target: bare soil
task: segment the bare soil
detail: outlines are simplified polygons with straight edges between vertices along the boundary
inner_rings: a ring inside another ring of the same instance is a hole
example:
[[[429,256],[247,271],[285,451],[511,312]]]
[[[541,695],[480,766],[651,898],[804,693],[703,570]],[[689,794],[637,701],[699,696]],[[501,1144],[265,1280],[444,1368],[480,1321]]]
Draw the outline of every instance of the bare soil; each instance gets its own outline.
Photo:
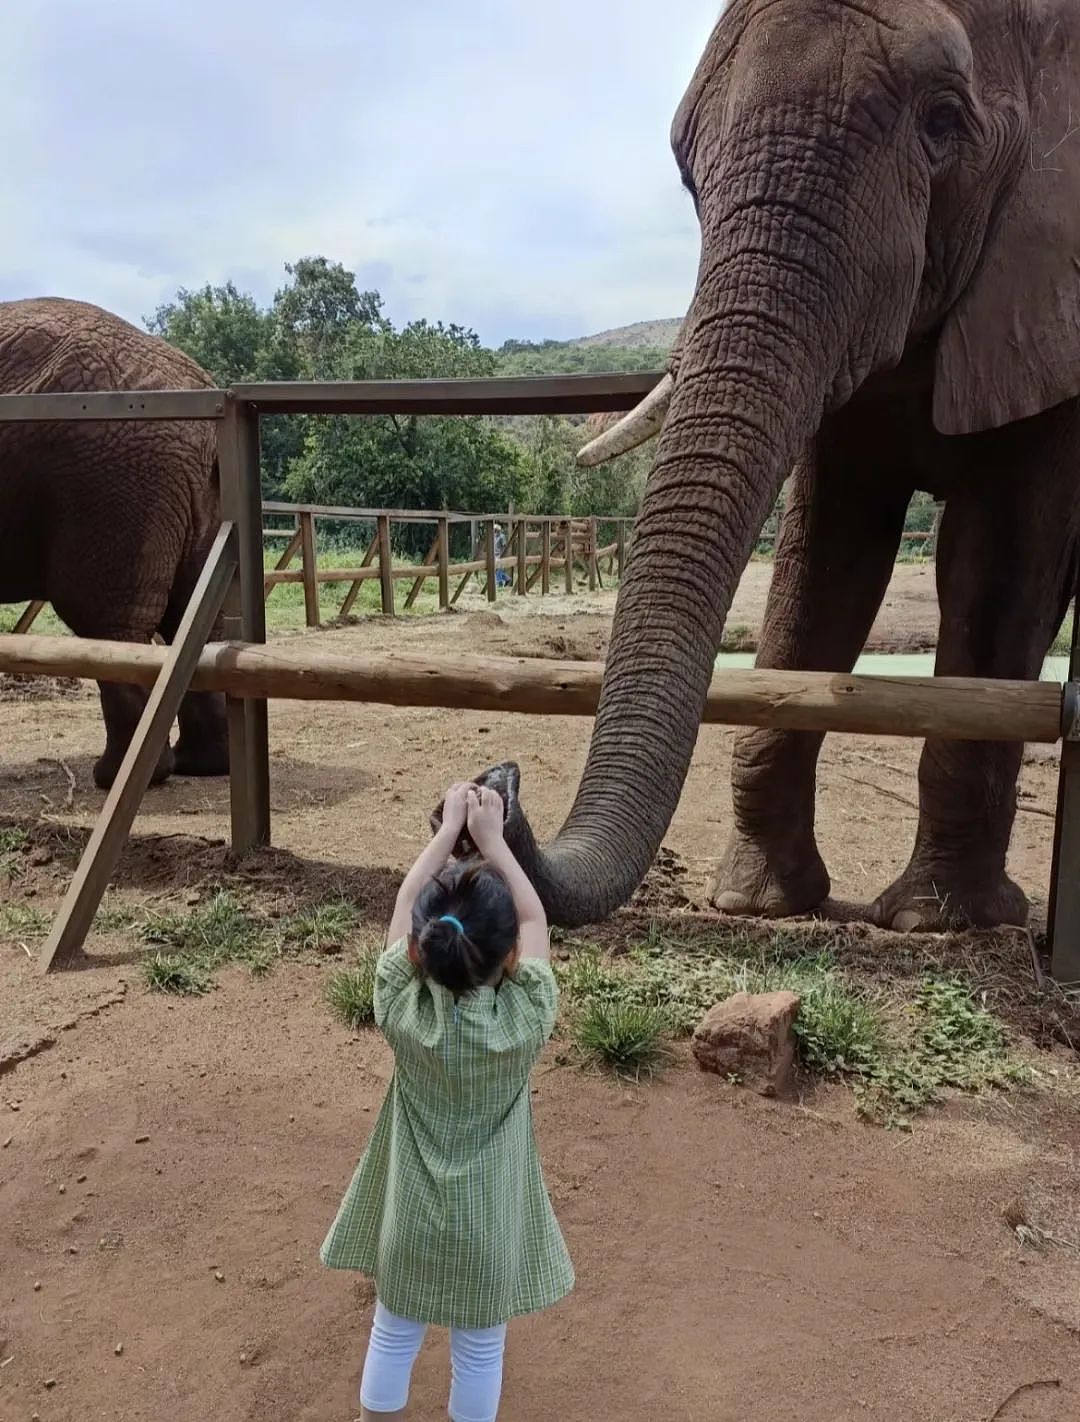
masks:
[[[0,1417],[1,1421],[346,1422],[356,1414],[355,1391],[372,1297],[364,1282],[322,1270],[315,1254],[374,1119],[392,1064],[380,1039],[337,1027],[321,1001],[328,964],[288,961],[262,982],[231,971],[208,998],[175,1001],[145,992],[130,937],[97,935],[77,970],[42,981],[32,970],[33,918],[56,908],[102,800],[89,775],[102,738],[95,696],[41,688],[0,699],[0,825],[28,831],[28,849],[0,861],[0,899],[23,912],[27,930],[0,941]],[[1080,1110],[1065,1093],[950,1106],[904,1137],[858,1124],[846,1091],[805,1088],[798,1102],[768,1103],[698,1073],[687,1060],[654,1085],[631,1089],[580,1073],[556,1042],[535,1077],[536,1119],[550,1187],[578,1270],[578,1289],[563,1306],[511,1329],[504,1415],[518,1422],[564,1419],[902,1419],[906,1422],[1065,1422],[1080,1415]],[[178,780],[149,793],[119,873],[113,903],[183,905],[228,882],[270,914],[344,890],[358,901],[371,934],[384,922],[401,872],[426,838],[426,816],[449,780],[511,755],[521,763],[528,811],[543,834],[557,829],[585,757],[588,721],[278,702],[271,707],[275,849],[234,866],[226,854],[227,786]],[[839,898],[867,900],[904,866],[914,828],[916,744],[856,737],[827,741],[820,774],[819,835]],[[307,634],[337,648],[603,656],[611,602],[502,598],[495,615],[486,610]],[[706,727],[662,857],[624,923],[670,914],[690,928],[730,822],[730,730]],[[1067,1013],[1043,1033],[1024,939],[895,940],[853,926],[824,929],[844,959],[871,973],[917,973],[921,961],[985,955],[988,992],[1017,1025],[1050,1047],[1076,1030]],[[1010,867],[1038,904],[1045,903],[1056,773],[1053,754],[1029,755]],[[933,571],[900,568],[877,632],[879,650],[933,645]],[[416,1418],[444,1416],[446,1341],[437,1338],[420,1360],[414,1397]],[[769,568],[751,567],[730,622],[757,628]],[[1008,1224],[1022,1216],[1053,1238],[1045,1250],[1024,1249]],[[1060,1044],[1043,1059],[1046,1074],[1063,1074],[1072,1055]]]

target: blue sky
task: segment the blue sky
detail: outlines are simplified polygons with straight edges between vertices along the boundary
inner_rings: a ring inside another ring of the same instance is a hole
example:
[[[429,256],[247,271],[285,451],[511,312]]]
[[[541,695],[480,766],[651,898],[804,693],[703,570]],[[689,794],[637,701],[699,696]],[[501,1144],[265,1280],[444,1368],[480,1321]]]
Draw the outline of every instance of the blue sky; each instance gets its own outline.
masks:
[[[282,0],[11,0],[0,8],[0,49],[6,60],[0,99],[0,184],[8,199],[0,233],[0,298],[52,294],[86,298],[137,321],[181,287],[231,279],[266,301],[281,282],[284,262],[319,252],[342,262],[382,293],[395,322],[423,315],[473,326],[489,344],[514,336],[567,338],[638,320],[682,314],[692,289],[698,252],[697,224],[668,148],[670,122],[721,6],[718,0],[310,0],[306,7]]]

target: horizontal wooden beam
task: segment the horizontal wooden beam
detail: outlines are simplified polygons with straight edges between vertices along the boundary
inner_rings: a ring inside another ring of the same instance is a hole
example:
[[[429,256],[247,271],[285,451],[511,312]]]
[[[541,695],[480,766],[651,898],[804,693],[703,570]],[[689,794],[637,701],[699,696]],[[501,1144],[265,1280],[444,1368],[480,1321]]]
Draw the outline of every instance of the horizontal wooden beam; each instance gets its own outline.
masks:
[[[769,670],[725,670],[714,676],[703,718],[708,723],[768,726],[786,729],[905,737],[1055,743],[1061,736],[1062,686],[1054,683],[948,678],[877,677]],[[205,648],[193,676],[192,689],[223,691],[234,697],[337,700],[531,714],[593,715],[598,701],[604,666],[594,663],[467,656],[442,658],[418,655],[358,657],[323,651],[292,641],[277,645],[217,644]],[[165,662],[167,649],[134,644],[8,634],[0,637],[0,673],[86,678],[151,686]]]
[[[303,413],[316,414],[494,415],[616,412],[633,408],[663,378],[663,372],[646,373],[507,377],[468,379],[335,382],[279,382],[236,385],[233,392],[238,400],[252,402],[261,414]]]
[[[158,420],[201,420],[222,418],[225,410],[225,392],[213,389],[186,389],[182,390],[75,392],[55,392],[36,394],[0,394],[0,422],[88,421],[139,419]]]

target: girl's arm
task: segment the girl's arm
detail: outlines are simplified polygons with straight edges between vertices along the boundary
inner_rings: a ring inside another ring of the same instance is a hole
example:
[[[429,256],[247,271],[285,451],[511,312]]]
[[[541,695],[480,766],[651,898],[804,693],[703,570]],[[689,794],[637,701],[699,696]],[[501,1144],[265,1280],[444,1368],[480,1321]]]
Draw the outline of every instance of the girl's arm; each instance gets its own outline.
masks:
[[[468,831],[477,848],[491,867],[501,874],[511,892],[519,927],[519,950],[521,956],[546,961],[550,959],[549,931],[545,910],[535,889],[505,841],[503,831],[504,812],[502,799],[495,790],[473,785],[468,788]]]
[[[408,936],[411,930],[412,911],[420,891],[446,864],[466,822],[469,786],[460,782],[451,787],[445,798],[441,828],[408,871],[399,889],[386,940],[392,944]]]

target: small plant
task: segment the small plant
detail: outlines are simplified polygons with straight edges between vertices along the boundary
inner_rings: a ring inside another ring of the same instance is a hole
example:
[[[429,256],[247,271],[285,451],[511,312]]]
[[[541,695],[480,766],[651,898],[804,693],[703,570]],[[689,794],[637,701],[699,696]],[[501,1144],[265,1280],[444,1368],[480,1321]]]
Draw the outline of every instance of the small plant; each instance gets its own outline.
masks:
[[[294,949],[324,953],[340,952],[346,945],[357,922],[357,910],[350,901],[342,898],[310,906],[283,920],[280,930],[283,942]]]
[[[15,876],[21,866],[19,861],[31,842],[28,832],[17,827],[0,828],[0,875],[10,878]]]
[[[658,1007],[629,1001],[594,999],[585,1002],[573,1025],[574,1041],[585,1062],[611,1070],[615,1075],[636,1081],[654,1074],[673,1059],[670,1045],[671,1025],[667,1015]]]
[[[333,973],[328,980],[326,987],[326,998],[331,1011],[337,1020],[350,1029],[355,1031],[374,1022],[374,997],[377,955],[372,949],[360,955],[353,966]]]
[[[142,971],[148,987],[153,990],[174,995],[200,995],[209,991],[213,981],[211,972],[201,963],[179,954],[164,954],[158,953],[142,964]]]
[[[36,907],[21,905],[8,905],[0,908],[0,934],[13,939],[36,938],[43,937],[48,933],[51,921],[49,914]]]
[[[138,915],[134,909],[126,905],[113,903],[106,899],[95,915],[94,924],[95,930],[102,933],[118,933],[134,927],[138,921]]]
[[[279,944],[266,928],[248,914],[241,903],[227,891],[219,891],[215,896],[189,913],[169,912],[149,912],[139,926],[140,935],[149,943],[166,951],[157,956],[183,976],[179,963],[190,969],[192,981],[211,985],[215,970],[230,963],[244,964],[254,976],[261,976],[271,968],[279,955]],[[151,988],[162,989],[160,980],[166,969],[160,966],[147,971],[147,980]]]

